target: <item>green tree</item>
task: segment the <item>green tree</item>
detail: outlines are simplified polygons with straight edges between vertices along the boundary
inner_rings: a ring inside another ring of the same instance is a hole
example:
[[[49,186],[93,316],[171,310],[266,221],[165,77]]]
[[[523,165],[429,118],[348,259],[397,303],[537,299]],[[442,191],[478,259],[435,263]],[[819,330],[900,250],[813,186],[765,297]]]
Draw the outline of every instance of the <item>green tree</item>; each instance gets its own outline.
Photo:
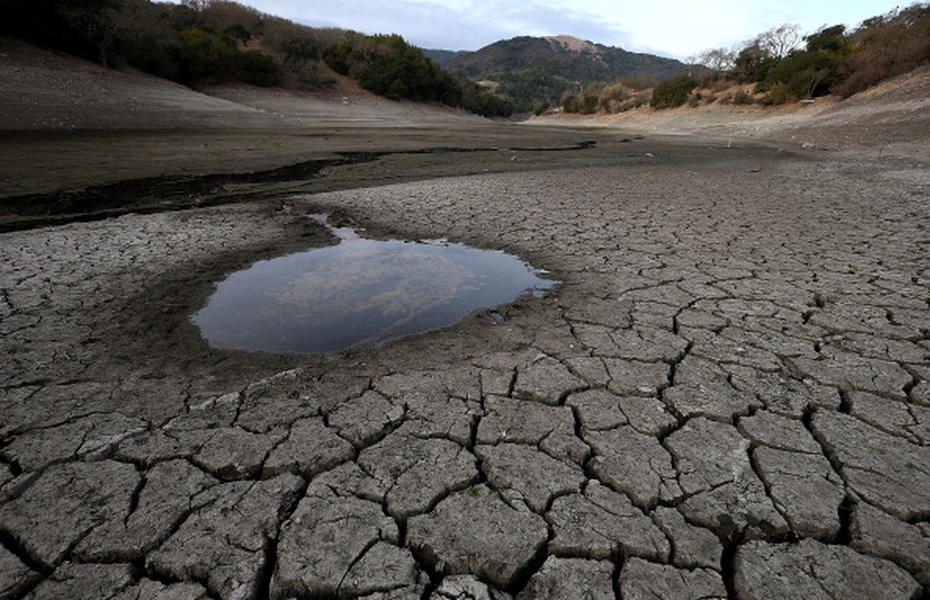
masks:
[[[314,60],[320,58],[320,49],[315,40],[305,37],[292,37],[279,44],[277,49],[283,54],[285,64],[301,64],[309,60]]]
[[[277,85],[280,80],[280,70],[278,65],[272,57],[260,51],[254,50],[232,53],[227,60],[231,60],[230,74],[241,81],[255,85],[267,87]]]
[[[595,94],[585,94],[582,98],[580,104],[580,112],[584,114],[591,114],[597,112],[598,102],[598,96]]]
[[[415,47],[409,45],[400,35],[377,35],[350,41],[339,41],[324,52],[324,59],[336,72],[356,78],[363,87],[374,93],[394,99],[406,99],[443,102],[454,105],[461,101],[461,90],[457,81]]]
[[[245,45],[252,37],[248,29],[240,23],[236,23],[227,27],[223,31],[224,35]]]
[[[653,95],[650,103],[653,108],[661,109],[682,106],[687,102],[691,91],[699,84],[693,79],[686,76],[680,76],[665,81],[656,86],[653,91]]]
[[[770,91],[766,101],[773,104],[782,103],[790,99],[815,97],[830,93],[831,89],[843,80],[842,66],[849,51],[849,44],[843,24],[819,30],[805,38],[806,45],[805,49],[791,52],[773,64],[767,71],[761,87]]]
[[[218,37],[212,33],[196,27],[190,27],[181,32],[182,45],[181,50],[181,77],[187,81],[195,81],[214,77],[223,72],[224,68],[228,66],[233,50]]]
[[[561,105],[564,113],[578,113],[580,110],[580,103],[577,96],[573,94],[565,94],[562,99]]]
[[[487,117],[501,117],[506,118],[512,115],[514,108],[512,103],[509,99],[501,97],[483,88],[472,82],[464,82],[462,85],[462,98],[461,107],[467,111]]]
[[[846,29],[844,25],[835,25],[835,26],[824,28],[810,35],[805,38],[807,52],[843,53],[848,46],[845,34]]]
[[[745,82],[762,82],[766,80],[772,68],[779,61],[771,53],[758,42],[753,42],[742,49],[735,58],[733,71],[738,81]]]
[[[352,42],[345,40],[339,40],[327,49],[323,54],[324,61],[336,72],[343,75],[347,75],[349,71],[349,58],[352,53],[354,48]]]

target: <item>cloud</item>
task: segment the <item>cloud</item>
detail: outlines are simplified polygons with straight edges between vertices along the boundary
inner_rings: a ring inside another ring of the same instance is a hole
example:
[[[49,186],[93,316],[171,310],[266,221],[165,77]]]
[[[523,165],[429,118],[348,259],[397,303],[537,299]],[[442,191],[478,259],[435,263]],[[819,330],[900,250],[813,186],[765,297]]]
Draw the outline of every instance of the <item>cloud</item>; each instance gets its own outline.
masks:
[[[863,19],[895,7],[898,0],[845,0],[841,2],[812,2],[808,0],[715,0],[711,3],[688,0],[590,0],[580,3],[569,0],[483,1],[473,0],[243,0],[261,10],[312,25],[345,27],[368,33],[399,33],[421,47],[452,49],[476,49],[498,40],[523,35],[550,35],[567,34],[597,42],[633,50],[683,58],[710,47],[732,46],[780,23],[796,22],[809,32],[825,24],[842,22],[853,26]]]
[[[422,46],[450,49],[475,49],[498,40],[523,35],[546,35],[569,34],[599,42],[606,40],[619,43],[629,39],[629,34],[615,24],[605,22],[594,13],[575,9],[566,9],[546,2],[504,3],[498,4],[464,1],[443,3],[426,0],[402,0],[393,2],[389,11],[383,10],[383,2],[375,0],[355,0],[350,7],[338,0],[317,0],[311,4],[284,0],[259,0],[261,10],[292,17],[309,24],[332,26],[338,24],[368,33],[399,32],[414,43]]]

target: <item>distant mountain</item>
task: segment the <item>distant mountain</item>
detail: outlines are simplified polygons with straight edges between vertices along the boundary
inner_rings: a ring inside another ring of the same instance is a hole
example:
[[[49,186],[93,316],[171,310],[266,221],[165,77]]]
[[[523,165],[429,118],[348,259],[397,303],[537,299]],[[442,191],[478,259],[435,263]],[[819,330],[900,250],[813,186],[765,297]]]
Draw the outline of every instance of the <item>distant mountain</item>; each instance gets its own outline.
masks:
[[[461,52],[443,66],[452,73],[469,79],[498,83],[497,92],[512,97],[520,110],[529,110],[535,102],[557,103],[565,91],[576,91],[595,82],[610,82],[623,77],[654,79],[659,81],[687,73],[694,68],[679,61],[650,54],[636,53],[567,36],[545,37],[532,37],[525,36],[497,42],[473,52]]]
[[[429,58],[441,65],[444,65],[459,55],[465,53],[465,51],[454,51],[438,49],[421,49],[421,51]]]

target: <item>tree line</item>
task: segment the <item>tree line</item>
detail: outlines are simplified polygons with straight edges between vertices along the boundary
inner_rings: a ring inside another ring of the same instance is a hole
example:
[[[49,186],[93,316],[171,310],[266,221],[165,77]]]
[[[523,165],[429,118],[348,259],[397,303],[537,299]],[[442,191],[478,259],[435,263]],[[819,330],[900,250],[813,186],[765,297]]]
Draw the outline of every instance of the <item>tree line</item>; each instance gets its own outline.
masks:
[[[227,0],[185,0],[179,4],[157,3],[146,0],[3,0],[0,4],[0,33],[94,60],[107,67],[131,67],[188,85],[235,80],[258,86],[290,85],[314,89],[329,83],[322,61],[339,73],[356,79],[364,88],[389,98],[436,102],[492,117],[509,117],[513,110],[512,104],[469,81],[453,77],[398,35],[369,36],[345,30],[306,27]]]
[[[379,35],[369,36],[353,35],[337,42],[324,51],[322,57],[335,72],[355,78],[362,87],[377,94],[394,99],[405,98],[420,101],[434,101],[451,106],[460,107],[477,114],[494,117],[510,117],[513,111],[513,104],[507,99],[498,96],[482,88],[473,82],[458,79],[442,69],[439,65],[424,55],[422,51],[410,45],[400,35]]]
[[[923,2],[868,19],[852,30],[840,25],[824,27],[805,36],[798,25],[785,24],[766,31],[734,49],[718,48],[707,50],[690,60],[703,71],[658,82],[621,80],[609,85],[597,84],[564,94],[560,102],[563,112],[589,114],[600,112],[619,113],[648,104],[657,110],[687,105],[695,106],[719,100],[711,94],[700,95],[698,87],[721,91],[735,85],[750,86],[751,92],[742,90],[722,97],[719,101],[726,103],[775,105],[832,94],[845,98],[892,77],[905,73],[930,62],[930,3]],[[549,103],[540,103],[535,111],[540,114],[550,108]]]
[[[736,49],[720,48],[709,50],[696,57],[696,61],[710,69],[715,78],[754,84],[754,94],[764,94],[763,103],[774,104],[832,94],[847,97],[887,79],[912,70],[930,61],[930,3],[923,2],[868,19],[855,29],[847,29],[843,24],[826,27],[804,37],[798,26],[789,24],[777,27],[763,33]]]

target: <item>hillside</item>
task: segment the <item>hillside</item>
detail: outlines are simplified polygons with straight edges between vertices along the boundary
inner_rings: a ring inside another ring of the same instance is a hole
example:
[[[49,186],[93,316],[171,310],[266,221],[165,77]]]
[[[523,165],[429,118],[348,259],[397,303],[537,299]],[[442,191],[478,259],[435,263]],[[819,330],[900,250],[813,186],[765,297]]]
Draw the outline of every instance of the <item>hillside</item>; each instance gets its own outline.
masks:
[[[376,127],[398,127],[425,120],[450,125],[484,121],[466,112],[439,105],[385,99],[363,89],[355,81],[319,67],[331,83],[323,89],[313,91],[248,85],[237,82],[225,82],[193,88],[137,71],[110,69],[78,57],[38,48],[20,40],[0,37],[0,131],[44,130],[90,130],[182,128],[304,128],[346,124]]]
[[[625,134],[684,136],[714,141],[737,147],[750,140],[776,144],[780,147],[822,152],[867,150],[888,157],[905,158],[926,164],[930,155],[930,64],[888,80],[846,99],[836,96],[820,98],[809,104],[793,103],[775,106],[725,104],[720,102],[692,107],[687,106],[666,110],[655,110],[646,105],[617,114],[579,115],[554,111],[527,121],[527,125],[607,128],[621,131]]]
[[[0,36],[17,38],[43,48],[59,51],[114,69],[140,71],[196,89],[219,84],[245,84],[268,88],[318,92],[333,84],[333,72],[355,80],[362,88],[389,99],[439,104],[491,117],[509,117],[514,109],[508,101],[496,97],[473,82],[456,79],[398,35],[367,35],[343,29],[310,27],[264,13],[243,4],[226,0],[200,0],[178,3],[156,2],[149,0],[59,0],[55,2],[24,2],[0,3]]]
[[[444,65],[460,55],[468,52],[465,51],[456,51],[437,49],[429,49],[421,48],[422,53],[439,65]]]
[[[626,77],[662,80],[688,73],[691,67],[679,61],[648,54],[630,52],[621,48],[607,46],[567,36],[545,38],[524,36],[497,42],[474,52],[461,53],[444,65],[453,74],[475,80],[492,81],[500,84],[500,92],[513,98],[518,109],[530,110],[535,102],[557,103],[565,91],[573,91],[590,82],[607,82]]]

